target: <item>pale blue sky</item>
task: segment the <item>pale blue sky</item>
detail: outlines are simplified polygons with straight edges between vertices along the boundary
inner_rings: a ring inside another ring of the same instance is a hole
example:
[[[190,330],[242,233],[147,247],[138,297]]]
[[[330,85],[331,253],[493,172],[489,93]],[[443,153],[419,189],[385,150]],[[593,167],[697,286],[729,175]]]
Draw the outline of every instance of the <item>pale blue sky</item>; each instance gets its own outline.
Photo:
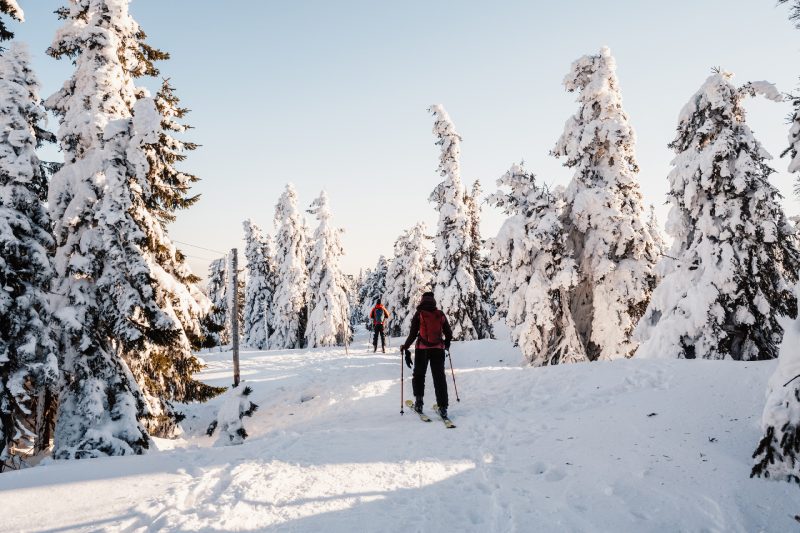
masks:
[[[377,2],[373,1],[134,0],[131,9],[153,44],[170,52],[173,59],[160,65],[164,76],[170,77],[184,103],[192,109],[190,139],[203,145],[190,158],[186,167],[204,180],[194,189],[204,197],[195,207],[181,214],[171,229],[172,238],[222,251],[241,244],[243,218],[251,218],[271,233],[273,208],[286,182],[293,181],[305,208],[324,187],[329,192],[335,223],[345,228],[343,266],[348,273],[374,264],[380,254],[391,255],[395,236],[421,219],[434,230],[437,216],[426,197],[440,179],[436,174],[437,153],[426,108],[432,103],[444,103],[462,136],[463,177],[468,186],[478,177],[488,192],[495,190],[495,180],[514,162],[523,159],[545,182],[566,184],[572,173],[548,154],[575,108],[574,95],[565,92],[560,84],[572,61],[607,44],[616,58],[625,107],[637,132],[641,182],[646,201],[655,204],[663,224],[667,174],[672,154],[666,146],[673,136],[678,112],[716,65],[736,73],[737,82],[767,79],[784,91],[794,90],[800,70],[800,32],[788,21],[786,8],[770,0],[508,2],[434,1]],[[63,3],[58,0],[20,0],[28,21],[17,28],[18,38],[29,44],[45,96],[54,92],[72,70],[68,61],[54,61],[44,54],[59,23],[52,11]],[[788,214],[800,212],[783,159],[776,159],[786,143],[788,105],[753,100],[748,106],[751,128],[775,158],[776,183],[785,194]],[[502,215],[485,207],[483,237],[494,236],[502,220]],[[187,248],[193,268],[203,276],[212,252]]]

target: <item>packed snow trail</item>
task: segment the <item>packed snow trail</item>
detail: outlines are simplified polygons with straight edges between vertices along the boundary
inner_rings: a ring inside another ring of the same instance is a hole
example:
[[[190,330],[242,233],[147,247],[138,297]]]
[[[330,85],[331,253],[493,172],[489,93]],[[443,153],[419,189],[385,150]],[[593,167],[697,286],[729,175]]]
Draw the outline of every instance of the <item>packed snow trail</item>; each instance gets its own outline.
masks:
[[[185,438],[174,441],[157,440],[158,450],[142,456],[63,462],[0,475],[0,496],[4,509],[1,531],[290,531],[295,532],[408,531],[791,531],[797,526],[798,488],[790,484],[749,479],[750,455],[761,434],[758,426],[766,382],[775,364],[695,361],[620,361],[534,369],[522,366],[520,352],[505,341],[454,342],[452,350],[462,402],[449,406],[458,430],[420,422],[414,413],[399,414],[400,353],[374,354],[365,334],[360,334],[347,357],[342,349],[330,349],[242,353],[241,371],[261,409],[244,422],[250,436],[242,446],[212,447],[217,438],[203,435],[220,400],[190,410]],[[203,353],[209,366],[202,378],[214,385],[230,384],[230,353]],[[435,404],[430,376],[426,388],[426,408]],[[406,371],[406,398],[410,395],[410,377]]]

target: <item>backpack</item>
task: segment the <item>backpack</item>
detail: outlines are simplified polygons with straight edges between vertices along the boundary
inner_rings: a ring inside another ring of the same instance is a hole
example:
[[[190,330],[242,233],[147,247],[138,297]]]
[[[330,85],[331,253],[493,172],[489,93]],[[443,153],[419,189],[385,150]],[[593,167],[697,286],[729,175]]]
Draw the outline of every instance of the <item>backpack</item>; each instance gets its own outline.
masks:
[[[422,344],[431,347],[441,346],[443,335],[443,322],[444,314],[439,310],[431,311],[419,310],[419,339]]]
[[[384,319],[384,309],[380,307],[376,307],[374,311],[374,323],[378,324],[383,323]]]

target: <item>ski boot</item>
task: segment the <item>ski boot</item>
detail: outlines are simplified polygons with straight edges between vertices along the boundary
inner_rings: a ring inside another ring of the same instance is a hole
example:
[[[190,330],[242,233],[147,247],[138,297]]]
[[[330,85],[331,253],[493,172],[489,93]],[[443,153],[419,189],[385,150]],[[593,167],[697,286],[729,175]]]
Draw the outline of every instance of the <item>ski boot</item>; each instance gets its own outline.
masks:
[[[422,413],[423,405],[423,397],[416,397],[416,401],[413,408],[417,413]]]

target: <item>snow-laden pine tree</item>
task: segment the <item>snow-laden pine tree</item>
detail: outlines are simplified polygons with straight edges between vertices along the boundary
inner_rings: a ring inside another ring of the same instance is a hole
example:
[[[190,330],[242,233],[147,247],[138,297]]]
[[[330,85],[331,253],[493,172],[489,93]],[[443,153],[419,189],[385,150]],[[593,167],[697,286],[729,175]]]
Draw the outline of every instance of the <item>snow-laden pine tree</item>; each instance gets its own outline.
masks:
[[[479,179],[473,183],[471,191],[464,197],[470,222],[470,236],[471,246],[469,254],[471,267],[475,274],[475,279],[486,309],[487,315],[491,318],[497,310],[493,298],[494,287],[496,282],[492,262],[484,252],[485,242],[480,233],[481,209],[481,200],[482,189]]]
[[[579,279],[577,267],[569,252],[568,241],[569,232],[564,220],[566,205],[563,187],[550,191],[545,186],[537,183],[534,174],[528,172],[523,165],[514,165],[497,182],[499,186],[506,189],[491,196],[490,201],[509,215],[493,242],[492,251],[498,270],[495,298],[510,330],[512,339],[533,366],[588,361],[584,347],[580,341],[570,308],[570,296]]]
[[[12,456],[41,450],[49,445],[53,402],[57,389],[58,371],[57,351],[47,298],[54,272],[50,256],[54,244],[50,231],[50,223],[45,204],[48,188],[46,167],[36,155],[36,148],[54,139],[44,128],[45,112],[40,104],[38,80],[31,70],[26,48],[18,43],[0,55],[0,258],[0,383],[0,472],[4,465],[13,462]],[[0,9],[7,13],[8,4],[0,4]]]
[[[616,63],[608,48],[603,47],[598,55],[583,56],[574,62],[564,81],[565,90],[578,93],[579,110],[569,118],[552,154],[565,159],[564,165],[574,170],[574,176],[567,190],[567,211],[565,217],[570,235],[568,246],[577,265],[580,278],[571,298],[570,305],[580,339],[590,360],[610,360],[632,356],[638,344],[632,339],[633,330],[647,305],[656,281],[654,266],[658,259],[656,247],[647,225],[638,179],[638,167],[635,157],[635,133],[623,108],[616,72]]]
[[[641,357],[662,357],[747,360],[775,358],[783,333],[777,317],[797,315],[797,301],[792,289],[800,264],[795,234],[780,205],[780,194],[768,180],[773,171],[767,164],[769,156],[746,125],[743,98],[760,92],[773,99],[780,98],[773,85],[762,82],[735,87],[729,73],[718,72],[710,76],[680,112],[677,136],[670,146],[676,153],[669,176],[671,209],[666,229],[675,241],[661,266],[664,275],[637,330],[637,335],[642,343],[637,353]]]
[[[367,325],[369,327],[368,315],[366,315],[364,310],[367,301],[369,288],[368,285],[372,270],[368,268],[360,272],[357,282],[357,292],[358,290],[356,308],[352,311],[351,324]]]
[[[246,345],[262,350],[267,349],[269,336],[272,332],[269,318],[271,313],[272,301],[276,286],[275,269],[275,263],[270,235],[265,235],[258,226],[248,219],[243,222],[245,233],[245,256],[247,260],[247,276],[243,317],[243,340]]]
[[[180,122],[189,110],[180,106],[180,102],[168,80],[164,80],[154,99],[158,111],[161,116],[161,128],[158,132],[158,143],[144,144],[143,149],[149,163],[148,182],[143,199],[147,208],[161,224],[165,239],[168,224],[176,220],[176,212],[193,206],[200,196],[191,194],[191,185],[200,180],[194,175],[178,169],[176,165],[185,161],[188,153],[198,148],[195,143],[184,141],[174,135],[186,132],[190,127]],[[201,279],[191,271],[182,252],[170,244],[161,248],[155,245],[155,257],[158,264],[175,282],[175,294],[172,299],[174,308],[180,310],[177,317],[193,348],[198,349],[202,346],[205,333],[202,323],[203,317],[209,312],[211,303],[199,286]]]
[[[20,22],[24,22],[24,12],[19,6],[16,0],[0,0],[0,12]],[[14,37],[14,33],[7,28],[5,18],[0,16],[0,42],[9,40]]]
[[[648,230],[653,240],[654,250],[658,257],[662,257],[666,252],[668,247],[665,242],[660,222],[655,212],[654,206],[650,204],[647,224]],[[660,278],[657,274],[656,286],[660,282]],[[656,271],[658,270],[658,266],[656,266]]]
[[[368,270],[361,292],[362,312],[365,321],[367,322],[369,329],[371,329],[372,320],[369,314],[379,298],[383,301],[386,291],[386,279],[390,262],[381,254],[373,271]],[[389,313],[393,313],[393,309],[387,306]]]
[[[55,435],[55,457],[62,458],[141,453],[149,446],[149,437],[141,421],[148,413],[144,397],[134,377],[119,352],[117,338],[136,331],[136,321],[108,315],[104,307],[111,298],[127,298],[126,285],[102,295],[98,282],[102,276],[113,275],[105,268],[123,260],[118,257],[108,258],[98,214],[107,184],[103,171],[108,162],[103,153],[104,131],[114,120],[131,118],[134,102],[141,93],[134,85],[134,78],[152,69],[152,62],[140,40],[142,30],[129,14],[127,0],[71,0],[68,6],[57,11],[64,22],[48,52],[55,58],[67,57],[73,60],[75,71],[59,91],[46,100],[46,105],[61,121],[57,135],[66,163],[52,178],[48,201],[57,246],[55,260],[56,282],[53,290],[61,296],[54,302],[61,329],[60,363],[63,375]],[[113,212],[106,215],[106,224],[113,224]],[[112,126],[108,133],[112,139],[116,133]],[[127,239],[117,247],[122,248],[130,244]]]
[[[356,317],[358,304],[358,299],[359,283],[357,277],[352,274],[345,274],[346,288],[346,293],[348,301],[348,307],[350,311],[349,320],[351,332],[353,332],[354,327],[361,322],[356,321]]]
[[[439,307],[449,319],[453,333],[453,338],[457,340],[468,340],[491,337],[490,319],[487,305],[483,298],[477,279],[479,275],[471,260],[471,253],[474,249],[472,230],[472,222],[466,200],[467,194],[460,175],[460,138],[446,110],[439,104],[429,108],[435,119],[433,132],[441,149],[438,170],[444,179],[432,192],[429,200],[436,204],[439,215],[437,233],[434,239],[434,250],[435,296]]]
[[[203,319],[204,339],[204,348],[221,347],[230,343],[230,325],[227,293],[228,279],[228,260],[227,255],[212,261],[209,265],[208,277],[206,283],[207,296],[211,304],[208,312]]]
[[[754,465],[751,471],[751,477],[757,476],[779,481],[788,481],[800,484],[800,376],[800,358],[795,346],[783,345],[776,370],[769,381],[766,393],[766,403],[763,411],[761,423],[764,433],[753,454]],[[800,328],[800,322],[795,321],[791,327]]]
[[[269,342],[271,349],[289,349],[305,347],[305,333],[308,315],[308,305],[307,298],[309,281],[306,256],[308,249],[304,219],[297,206],[297,195],[292,183],[287,185],[276,206],[274,221],[276,229],[275,246],[276,267],[278,282],[272,306],[272,323],[274,330]]]
[[[148,446],[147,430],[163,436],[171,435],[182,415],[173,409],[172,401],[204,400],[218,391],[191,378],[202,367],[190,351],[200,334],[199,318],[204,305],[182,256],[169,240],[164,225],[170,213],[183,205],[185,189],[172,190],[167,201],[155,191],[173,161],[163,159],[164,153],[182,148],[169,143],[169,115],[133,83],[136,77],[158,74],[152,62],[169,57],[143,42],[145,35],[128,12],[128,0],[73,0],[57,13],[65,21],[48,52],[53,56],[73,58],[75,73],[46,104],[62,120],[58,135],[66,165],[54,176],[49,196],[57,244],[57,315],[62,323],[62,367],[64,375],[56,434],[55,456],[61,458],[140,453]]]
[[[322,191],[319,197],[312,203],[308,212],[315,215],[319,223],[312,237],[312,252],[309,263],[308,308],[308,323],[306,331],[306,343],[308,347],[340,346],[350,341],[352,335],[349,320],[350,311],[347,293],[347,282],[339,267],[340,258],[344,253],[340,237],[341,230],[332,226],[328,197],[326,192]]]
[[[97,282],[107,320],[113,320],[113,341],[138,383],[147,400],[148,414],[144,423],[150,433],[162,437],[172,437],[183,415],[174,410],[173,402],[203,401],[222,391],[194,379],[193,375],[203,367],[192,353],[193,340],[201,334],[199,322],[203,309],[198,300],[194,277],[165,230],[164,217],[171,214],[169,206],[163,206],[163,199],[154,199],[156,188],[171,171],[158,154],[162,153],[164,135],[163,116],[152,98],[141,98],[134,104],[133,117],[110,122],[106,129],[103,152],[104,166],[101,173],[106,179],[105,192],[96,209],[100,230],[104,233],[106,269]],[[173,191],[176,202],[183,199],[180,191]]]
[[[780,352],[778,366],[770,380],[767,391],[767,399],[762,416],[762,424],[764,435],[753,455],[755,463],[750,475],[800,483],[800,379],[795,379],[800,373],[800,352],[792,346],[786,346],[786,340]],[[789,97],[793,105],[793,112],[788,139],[790,145],[780,156],[791,156],[789,173],[800,173],[800,96],[795,94]],[[800,29],[800,1],[792,0],[790,17]],[[800,176],[795,180],[795,193],[800,195]],[[800,324],[796,319],[792,327],[800,329]],[[780,4],[789,0],[779,0]]]
[[[431,256],[429,242],[431,238],[426,233],[425,223],[419,223],[410,229],[403,232],[394,245],[394,257],[389,266],[386,274],[385,305],[393,313],[389,323],[388,335],[396,337],[406,335],[410,330],[411,320],[423,293],[432,290]]]

